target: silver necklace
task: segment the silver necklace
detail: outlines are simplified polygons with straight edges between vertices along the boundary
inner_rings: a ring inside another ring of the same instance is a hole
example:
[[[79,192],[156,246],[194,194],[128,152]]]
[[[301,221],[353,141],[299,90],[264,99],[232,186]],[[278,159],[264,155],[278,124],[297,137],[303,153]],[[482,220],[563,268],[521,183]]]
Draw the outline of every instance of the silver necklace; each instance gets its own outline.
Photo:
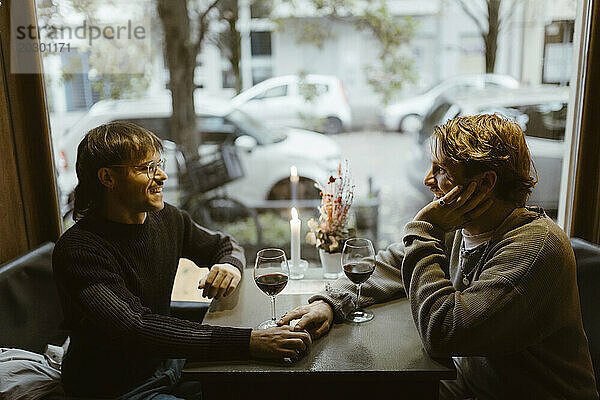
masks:
[[[464,246],[464,238],[461,243],[460,255],[459,264],[459,268],[463,277],[462,282],[465,286],[469,286],[473,279],[476,271],[478,270],[487,250],[490,241],[486,242],[486,243],[481,256],[476,266],[468,273],[465,272],[463,267],[465,259],[464,254],[467,252]],[[469,276],[473,273],[473,277]]]
[[[463,270],[464,258],[461,254],[461,259],[459,263],[459,267],[462,275],[463,276],[462,281],[462,282],[465,286],[469,286],[471,281],[469,276],[472,272],[473,274],[475,270],[474,268],[469,274],[465,273],[464,268]]]

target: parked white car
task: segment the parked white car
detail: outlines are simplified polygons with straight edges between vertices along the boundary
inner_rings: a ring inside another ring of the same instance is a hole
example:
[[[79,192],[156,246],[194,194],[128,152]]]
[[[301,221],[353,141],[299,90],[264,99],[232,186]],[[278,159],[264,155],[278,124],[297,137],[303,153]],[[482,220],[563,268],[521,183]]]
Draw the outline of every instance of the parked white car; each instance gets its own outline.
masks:
[[[273,200],[289,198],[289,178],[291,165],[296,165],[300,179],[299,193],[315,192],[314,182],[325,182],[341,161],[340,147],[332,139],[315,132],[291,128],[273,129],[264,125],[241,110],[233,109],[230,105],[211,101],[209,105],[196,103],[198,130],[207,146],[223,143],[235,144],[245,176],[223,186],[229,196],[249,206],[256,206],[269,199]],[[166,172],[169,176],[164,191],[166,201],[179,205],[176,154],[175,144],[171,140],[169,120],[172,108],[170,96],[157,99],[102,101],[94,105],[87,114],[66,132],[54,145],[55,157],[58,173],[58,183],[61,194],[61,206],[66,205],[67,196],[72,193],[77,183],[75,168],[77,147],[86,132],[95,127],[112,121],[123,120],[136,123],[150,130],[162,139],[165,146]]]
[[[432,200],[431,194],[422,183],[425,173],[430,166],[429,145],[429,138],[435,126],[444,123],[448,120],[460,116],[484,113],[499,113],[519,123],[526,135],[526,139],[538,176],[538,181],[527,203],[545,208],[552,216],[557,211],[559,198],[562,163],[565,153],[564,141],[569,92],[569,87],[545,86],[537,87],[523,87],[515,89],[497,88],[474,91],[457,96],[446,95],[439,97],[424,119],[422,129],[416,137],[417,151],[413,152],[414,158],[409,163],[409,179],[414,185],[422,190],[424,202]]]
[[[287,75],[267,79],[244,91],[232,99],[232,105],[260,120],[275,125],[316,129],[325,133],[337,133],[350,128],[352,120],[350,106],[341,80],[335,76],[323,75],[307,75],[303,77],[296,75]]]
[[[518,80],[506,75],[491,74],[467,74],[451,77],[431,87],[420,94],[406,98],[396,103],[388,105],[384,108],[380,118],[386,129],[391,131],[414,132],[420,129],[422,119],[434,103],[438,97],[446,94],[453,95],[468,90],[479,89],[483,89],[487,87],[498,87],[515,88],[519,86]]]

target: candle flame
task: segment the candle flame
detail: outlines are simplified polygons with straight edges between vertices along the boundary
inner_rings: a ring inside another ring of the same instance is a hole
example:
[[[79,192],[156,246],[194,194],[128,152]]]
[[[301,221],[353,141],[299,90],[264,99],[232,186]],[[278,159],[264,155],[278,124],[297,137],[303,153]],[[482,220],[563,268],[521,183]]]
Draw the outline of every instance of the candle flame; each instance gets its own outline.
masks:
[[[297,167],[294,165],[293,164],[290,168],[290,174],[293,178],[294,177],[298,176]]]
[[[294,207],[292,207],[291,211],[292,219],[298,219],[298,213],[296,208]]]

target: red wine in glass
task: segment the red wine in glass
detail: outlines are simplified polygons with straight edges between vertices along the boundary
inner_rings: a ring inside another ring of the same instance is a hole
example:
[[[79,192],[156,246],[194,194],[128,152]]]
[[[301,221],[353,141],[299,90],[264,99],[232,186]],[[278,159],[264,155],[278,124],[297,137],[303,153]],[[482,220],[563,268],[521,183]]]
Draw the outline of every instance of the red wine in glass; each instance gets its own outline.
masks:
[[[359,323],[370,321],[373,317],[373,313],[367,310],[363,310],[359,308],[361,288],[362,284],[367,281],[375,269],[375,255],[374,248],[371,241],[365,238],[350,238],[344,244],[342,255],[342,262],[343,270],[348,279],[356,285],[357,289],[356,305],[355,310],[346,316],[346,320],[350,322]]]
[[[261,290],[266,294],[270,296],[274,296],[280,293],[284,289],[288,282],[288,276],[281,273],[272,273],[256,277],[255,281],[260,290]]]
[[[365,261],[355,261],[343,265],[343,270],[345,274],[353,283],[357,284],[361,284],[368,280],[368,279],[374,271],[375,267],[373,262]]]
[[[283,250],[274,248],[269,248],[258,251],[254,269],[254,280],[259,289],[270,297],[271,303],[272,316],[270,320],[263,321],[258,327],[258,329],[264,329],[277,326],[275,306],[275,297],[284,289],[288,282],[289,270],[287,259]]]

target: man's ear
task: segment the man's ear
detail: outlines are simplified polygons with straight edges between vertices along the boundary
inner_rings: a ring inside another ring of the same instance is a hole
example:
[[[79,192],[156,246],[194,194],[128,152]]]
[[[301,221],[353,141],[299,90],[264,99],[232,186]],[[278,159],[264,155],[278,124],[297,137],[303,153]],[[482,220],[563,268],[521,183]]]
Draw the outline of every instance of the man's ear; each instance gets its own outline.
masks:
[[[495,171],[489,170],[483,173],[480,180],[478,190],[482,192],[488,193],[493,191],[497,182],[497,175]]]
[[[109,190],[113,190],[115,185],[115,181],[113,176],[113,172],[110,168],[104,167],[99,169],[98,168],[97,174],[98,178],[102,185],[103,185],[109,189]]]

